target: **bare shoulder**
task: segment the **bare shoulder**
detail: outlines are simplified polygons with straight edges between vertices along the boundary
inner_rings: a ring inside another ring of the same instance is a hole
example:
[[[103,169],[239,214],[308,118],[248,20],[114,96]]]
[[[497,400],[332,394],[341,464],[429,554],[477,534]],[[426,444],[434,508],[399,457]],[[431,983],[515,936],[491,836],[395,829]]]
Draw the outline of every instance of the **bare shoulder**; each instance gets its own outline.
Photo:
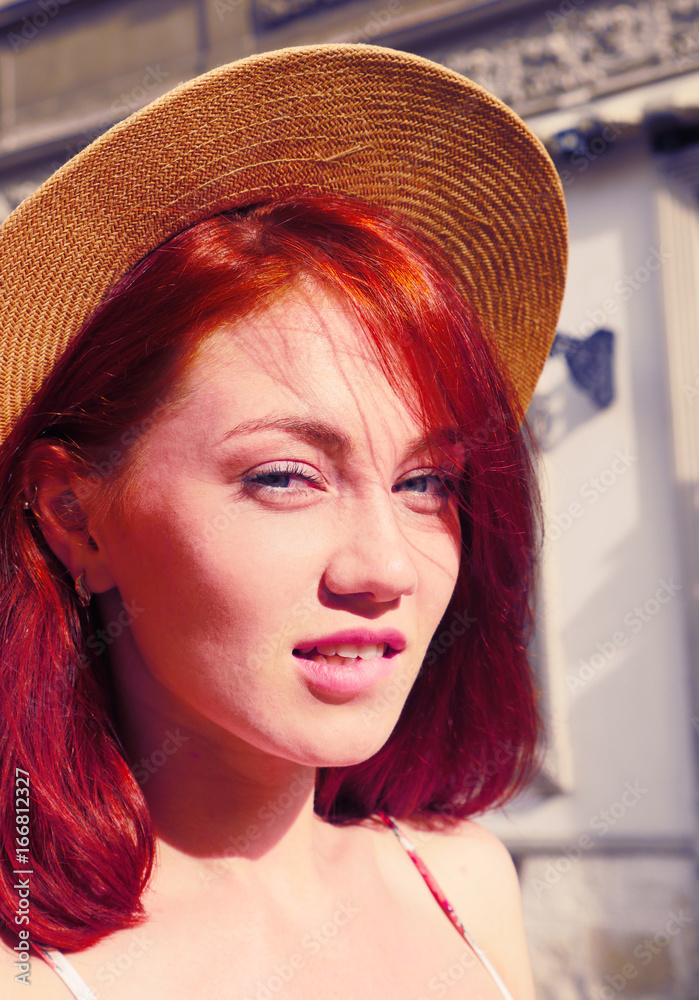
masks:
[[[404,820],[399,824],[407,833],[417,850],[426,861],[446,866],[455,877],[475,879],[493,886],[493,880],[504,888],[507,884],[518,883],[517,873],[511,855],[501,840],[483,825],[473,819],[464,819],[441,830],[429,830],[416,823]]]
[[[33,952],[30,954],[27,971],[26,964],[20,961],[20,956],[4,941],[0,939],[0,996],[5,1000],[28,1000],[69,1000],[71,994],[55,972],[49,969],[45,962]]]
[[[535,992],[527,943],[525,934],[518,874],[509,851],[496,835],[476,821],[467,819],[441,831],[429,831],[405,820],[400,824],[427,865],[464,925],[494,965],[516,1000],[535,1000]]]

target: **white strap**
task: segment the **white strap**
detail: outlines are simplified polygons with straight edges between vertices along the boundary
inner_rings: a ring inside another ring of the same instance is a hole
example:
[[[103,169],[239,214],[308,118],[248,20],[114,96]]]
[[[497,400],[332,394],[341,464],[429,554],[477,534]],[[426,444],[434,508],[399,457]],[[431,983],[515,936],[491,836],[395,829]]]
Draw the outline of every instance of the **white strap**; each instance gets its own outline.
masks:
[[[49,965],[59,976],[77,1000],[99,1000],[96,996],[61,952],[55,949],[47,949],[42,946],[32,942],[32,946],[38,951]]]
[[[466,929],[460,920],[463,936],[478,958],[489,973],[502,993],[504,1000],[514,1000],[511,993],[494,967],[474,938]],[[404,832],[398,825],[392,817],[388,817],[391,821],[391,827],[396,836],[404,848],[418,854],[416,849],[413,844]]]

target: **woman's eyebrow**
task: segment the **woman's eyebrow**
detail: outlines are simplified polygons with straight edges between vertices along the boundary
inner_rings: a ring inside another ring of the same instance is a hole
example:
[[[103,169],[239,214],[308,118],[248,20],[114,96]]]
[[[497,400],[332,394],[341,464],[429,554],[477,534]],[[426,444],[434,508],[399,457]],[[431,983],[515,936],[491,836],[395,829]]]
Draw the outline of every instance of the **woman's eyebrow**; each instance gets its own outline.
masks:
[[[428,451],[445,452],[458,461],[464,456],[462,450],[466,440],[466,434],[461,428],[454,426],[433,429],[427,433],[414,439],[407,445],[405,457],[409,458]]]
[[[276,429],[288,432],[313,445],[319,446],[328,453],[349,457],[355,453],[355,447],[350,437],[339,428],[317,420],[287,415],[271,415],[266,417],[244,421],[226,433],[219,443],[222,444],[233,437],[261,430]],[[430,448],[457,444],[465,437],[459,427],[448,427],[433,430],[408,442],[406,449],[406,457],[411,457]]]
[[[343,431],[317,420],[284,415],[271,415],[266,417],[244,421],[225,434],[221,440],[221,444],[235,436],[252,433],[259,430],[276,429],[282,430],[294,435],[312,444],[321,446],[324,450],[350,456],[355,451],[351,440]]]

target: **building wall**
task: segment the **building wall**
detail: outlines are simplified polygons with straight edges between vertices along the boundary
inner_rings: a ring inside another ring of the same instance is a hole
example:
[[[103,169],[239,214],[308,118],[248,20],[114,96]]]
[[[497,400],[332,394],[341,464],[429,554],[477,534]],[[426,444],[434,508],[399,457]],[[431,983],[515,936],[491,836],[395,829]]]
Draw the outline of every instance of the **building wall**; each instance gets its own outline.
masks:
[[[659,164],[641,139],[626,143],[580,172],[570,168],[566,194],[571,230],[570,278],[558,329],[582,339],[603,326],[614,332],[615,401],[599,410],[572,381],[562,357],[550,358],[539,385],[533,410],[542,417],[550,542],[545,567],[549,589],[545,628],[556,632],[555,658],[548,666],[566,677],[560,707],[566,721],[559,738],[569,742],[573,768],[568,788],[549,791],[485,820],[522,857],[521,878],[531,944],[541,998],[603,997],[611,989],[635,997],[692,997],[696,917],[694,892],[696,820],[689,654],[685,621],[688,612],[673,477],[672,425],[664,327],[663,271],[682,250],[661,237],[656,209],[658,191],[665,183]]]

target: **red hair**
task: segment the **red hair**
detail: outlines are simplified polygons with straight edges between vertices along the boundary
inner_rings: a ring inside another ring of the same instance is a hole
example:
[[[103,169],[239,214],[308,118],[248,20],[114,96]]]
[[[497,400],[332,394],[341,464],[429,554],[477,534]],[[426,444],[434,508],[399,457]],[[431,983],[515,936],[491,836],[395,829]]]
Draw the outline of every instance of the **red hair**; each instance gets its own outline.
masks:
[[[144,916],[139,899],[151,873],[155,842],[147,805],[124,753],[111,711],[108,660],[88,642],[97,620],[77,602],[70,575],[50,551],[31,513],[22,508],[29,447],[40,436],[64,442],[87,477],[98,475],[107,494],[121,496],[129,481],[132,442],[159,401],[169,397],[197,345],[221,318],[236,319],[264,306],[304,275],[340,293],[361,319],[389,381],[411,406],[416,396],[425,426],[441,425],[445,417],[462,429],[468,453],[458,495],[463,542],[456,588],[390,738],[376,754],[360,764],[318,770],[314,810],[332,823],[356,822],[381,809],[398,818],[449,823],[505,803],[531,780],[540,761],[542,726],[527,651],[532,629],[531,593],[540,547],[541,512],[529,430],[520,413],[515,392],[441,250],[397,215],[348,196],[323,194],[263,203],[198,222],[147,255],[111,290],[54,367],[0,449],[0,698],[0,787],[4,854],[0,877],[0,916],[16,935],[14,800],[15,766],[31,774],[32,940],[69,951],[82,950],[116,929],[136,925]]]

